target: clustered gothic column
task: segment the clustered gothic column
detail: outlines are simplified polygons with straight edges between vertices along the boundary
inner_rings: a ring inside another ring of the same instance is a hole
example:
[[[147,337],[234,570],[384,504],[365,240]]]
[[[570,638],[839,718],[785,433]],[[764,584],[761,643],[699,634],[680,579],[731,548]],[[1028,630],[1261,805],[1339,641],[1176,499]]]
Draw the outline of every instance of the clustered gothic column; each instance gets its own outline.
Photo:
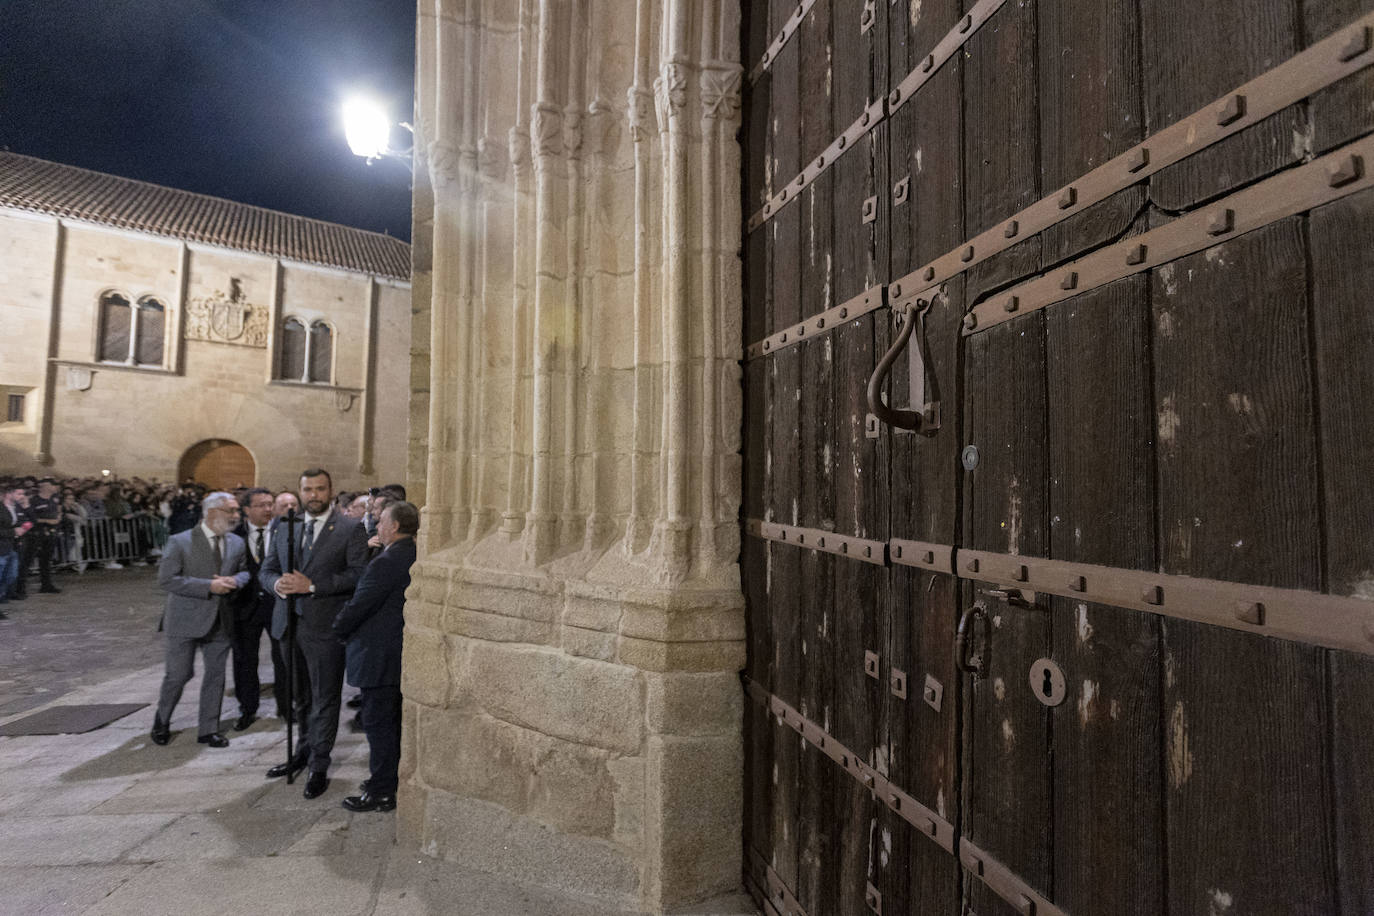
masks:
[[[429,406],[423,546],[408,604],[405,669],[406,735],[401,835],[431,851],[506,870],[525,853],[530,875],[652,912],[733,889],[739,880],[740,668],[744,631],[738,569],[740,282],[738,6],[733,0],[423,0],[418,47],[417,214],[417,249],[433,251],[427,321]]]

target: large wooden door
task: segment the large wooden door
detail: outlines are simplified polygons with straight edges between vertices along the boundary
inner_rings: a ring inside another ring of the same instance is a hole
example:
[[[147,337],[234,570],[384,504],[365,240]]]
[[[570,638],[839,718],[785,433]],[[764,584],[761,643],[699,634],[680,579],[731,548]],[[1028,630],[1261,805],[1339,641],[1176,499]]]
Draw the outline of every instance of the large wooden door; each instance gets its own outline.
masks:
[[[772,913],[1366,914],[1374,911],[1374,603],[1374,490],[1364,481],[1374,463],[1374,135],[1374,0],[806,0],[747,4],[744,152],[745,284],[744,578],[749,617],[746,841],[751,885]],[[891,427],[866,398],[871,376],[890,347],[906,338],[885,386],[887,403],[922,415],[915,432]]]
[[[254,486],[256,473],[255,462],[250,452],[242,445],[231,440],[209,439],[195,444],[184,453],[179,463],[178,477],[180,481],[193,480],[213,489],[226,490]]]

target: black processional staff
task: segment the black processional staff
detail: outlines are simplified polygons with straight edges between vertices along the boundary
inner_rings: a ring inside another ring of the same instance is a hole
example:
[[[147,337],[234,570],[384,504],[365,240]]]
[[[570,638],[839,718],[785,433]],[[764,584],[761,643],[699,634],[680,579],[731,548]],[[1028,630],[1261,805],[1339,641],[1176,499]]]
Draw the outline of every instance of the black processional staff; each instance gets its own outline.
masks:
[[[293,593],[287,595],[287,619],[285,633],[286,679],[287,739],[286,743],[287,755],[287,783],[292,785],[294,778],[294,771],[291,767],[294,759],[293,734],[293,724],[296,714],[294,702],[295,674],[296,602],[297,596]],[[288,512],[284,519],[287,531],[287,571],[296,572],[296,559],[297,541],[295,533],[296,526],[301,523],[294,506]]]

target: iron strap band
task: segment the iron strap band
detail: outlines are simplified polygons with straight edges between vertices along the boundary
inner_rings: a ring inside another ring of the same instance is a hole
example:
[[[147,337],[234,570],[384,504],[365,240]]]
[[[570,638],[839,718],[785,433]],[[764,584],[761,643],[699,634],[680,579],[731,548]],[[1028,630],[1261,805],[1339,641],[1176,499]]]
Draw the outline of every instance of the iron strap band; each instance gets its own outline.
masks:
[[[980,303],[964,317],[963,333],[967,336],[1123,278],[1203,250],[1294,215],[1374,186],[1374,176],[1365,164],[1374,162],[1374,136],[1367,136],[1313,161],[1284,171],[1221,200],[1140,235],[1100,249]]]
[[[846,321],[854,320],[887,305],[884,286],[875,286],[843,303],[789,328],[769,338],[756,342],[746,348],[746,359],[752,359],[771,351],[799,342],[807,336],[815,336]]]
[[[783,525],[759,520],[746,520],[746,530],[751,534],[764,539],[793,544],[797,546],[848,557],[879,566],[886,565],[886,542],[841,535],[834,532]]]
[[[768,911],[779,916],[807,916],[806,912],[801,906],[790,888],[757,850],[750,846],[748,850],[750,867],[748,873],[749,878],[760,892]]]
[[[746,693],[785,725],[789,726],[872,792],[882,802],[947,853],[956,854],[964,869],[1021,912],[1033,916],[1068,916],[1010,870],[964,838],[956,835],[952,824],[902,791],[784,701],[769,692],[761,685],[745,676]],[[757,884],[760,870],[770,890],[770,901],[785,902],[774,890],[785,892],[797,911],[802,909],[760,854],[751,848],[751,871]],[[867,894],[874,892],[870,884]]]
[[[802,22],[817,0],[801,0],[791,16],[785,23],[763,54],[760,60],[749,73],[748,78],[751,84],[757,81],[776,59],[791,38],[799,29]]]
[[[1007,0],[979,0],[936,45],[917,67],[889,95],[870,104],[850,126],[794,178],[785,185],[747,220],[746,231],[751,232],[764,224],[840,158],[841,154],[888,117],[893,105],[900,107],[952,57]]]
[[[768,691],[761,685],[744,675],[747,694],[765,707],[780,723],[793,729],[803,740],[817,749],[870,791],[885,805],[946,852],[954,853],[956,841],[953,825],[933,810],[922,804],[894,784],[827,732],[783,700]]]
[[[1158,614],[1316,646],[1374,655],[1374,601],[1305,590],[1288,589],[966,549],[931,543],[894,539],[890,542],[862,541],[883,546],[889,563],[953,574],[962,579],[990,582],[1113,607]],[[745,525],[750,534],[804,548],[816,549],[814,535],[823,534],[829,540],[841,536],[811,529],[785,528],[787,532],[810,533],[810,544],[796,537],[773,536],[752,522]],[[771,525],[771,533],[785,526]]]
[[[1371,33],[1374,28],[1374,12],[1363,17],[1186,118],[1162,130],[1060,190],[1031,205],[938,258],[895,280],[888,288],[876,287],[863,294],[873,299],[883,292],[891,305],[929,296],[943,283],[1008,248],[1038,234],[1115,193],[1242,130],[1332,84],[1373,64]],[[814,318],[771,335],[746,348],[746,358],[754,358],[795,343],[835,324],[832,309],[819,316],[828,318],[825,326],[818,327]],[[1005,307],[1005,297],[1000,297],[992,308]],[[1059,282],[1066,280],[1058,271]]]

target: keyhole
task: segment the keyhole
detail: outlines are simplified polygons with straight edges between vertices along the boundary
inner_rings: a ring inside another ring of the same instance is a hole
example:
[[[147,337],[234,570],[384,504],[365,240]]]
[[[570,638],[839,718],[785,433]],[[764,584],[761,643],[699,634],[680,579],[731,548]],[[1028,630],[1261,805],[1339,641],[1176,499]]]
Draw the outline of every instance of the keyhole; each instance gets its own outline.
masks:
[[[1052,677],[1050,672],[1047,668],[1043,673],[1042,693],[1047,698],[1051,698],[1053,690],[1052,683]]]

